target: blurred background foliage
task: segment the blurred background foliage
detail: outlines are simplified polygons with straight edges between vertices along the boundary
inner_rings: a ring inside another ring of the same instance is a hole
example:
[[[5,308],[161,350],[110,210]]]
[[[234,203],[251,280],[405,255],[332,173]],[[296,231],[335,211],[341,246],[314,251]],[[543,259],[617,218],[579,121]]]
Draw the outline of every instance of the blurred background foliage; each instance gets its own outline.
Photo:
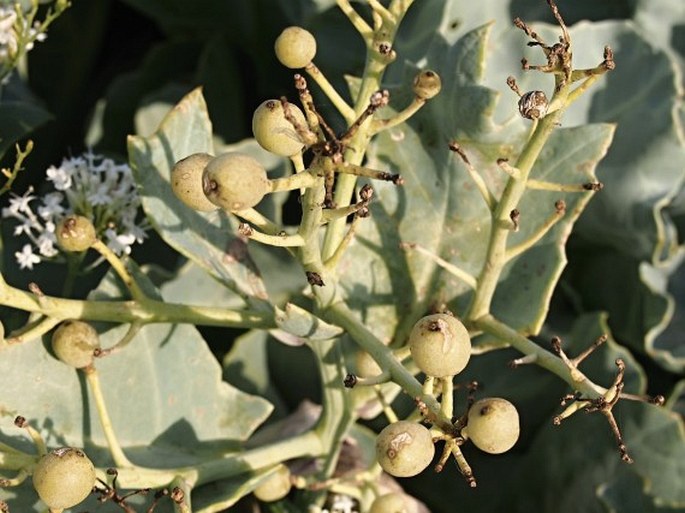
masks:
[[[569,25],[575,25],[576,55],[593,66],[605,41],[616,49],[617,68],[587,100],[571,108],[564,122],[569,126],[597,121],[618,123],[614,143],[596,173],[606,186],[583,213],[567,246],[569,264],[556,293],[541,342],[553,334],[567,335],[571,353],[607,330],[614,338],[597,364],[599,376],[611,376],[617,354],[633,364],[633,389],[666,395],[676,417],[685,414],[685,265],[685,191],[685,148],[683,99],[685,51],[685,4],[680,0],[559,0],[559,6]],[[216,136],[229,144],[251,137],[251,111],[266,98],[295,95],[290,72],[278,64],[272,50],[273,41],[285,25],[302,24],[316,35],[320,49],[315,62],[341,90],[346,90],[344,75],[360,75],[364,62],[363,44],[332,0],[73,0],[73,6],[49,29],[48,38],[29,54],[25,80],[15,77],[5,86],[0,104],[18,102],[17,116],[26,123],[1,137],[4,151],[16,140],[34,139],[35,148],[13,188],[20,194],[31,184],[40,191],[47,167],[88,148],[125,161],[128,134],[150,135],[165,112],[191,89],[202,85]],[[491,369],[501,369],[514,354],[507,351],[477,357],[465,377],[485,381],[488,393],[504,393],[521,403],[524,439],[511,454],[496,457],[466,454],[479,477],[479,489],[467,490],[453,468],[437,476],[427,472],[403,485],[437,512],[453,511],[456,503],[462,511],[685,511],[683,427],[681,418],[632,413],[633,405],[624,406],[625,435],[636,460],[643,460],[638,471],[621,464],[608,429],[598,418],[574,418],[558,429],[550,423],[565,385],[535,367],[497,377]],[[508,96],[503,78],[516,71],[523,48],[522,38],[511,39],[511,21],[516,15],[529,22],[554,22],[545,1],[538,0],[416,0],[403,26],[397,42],[398,65],[387,74],[390,86],[401,78],[403,58],[420,60],[436,31],[452,39],[493,20],[484,84]],[[303,375],[313,375],[310,353],[265,340],[254,346],[269,348],[266,367],[256,367],[255,375],[268,369],[273,381],[263,383],[227,372],[225,379],[250,392],[265,391],[281,413],[295,409],[304,398],[317,399],[317,383],[293,390],[286,381],[295,368]],[[56,282],[48,264],[29,274],[18,270],[11,256],[16,249],[9,226],[3,226],[3,274],[13,286],[38,281],[47,293]],[[173,271],[179,264],[174,253],[154,237],[133,253],[138,263],[159,265]],[[220,360],[231,349],[231,338],[223,331],[203,328],[202,333]],[[84,295],[101,277],[95,276],[75,293]],[[2,166],[11,166],[15,154],[11,149],[4,154]],[[652,444],[663,445],[664,454],[650,453]],[[248,353],[244,339],[236,346]]]

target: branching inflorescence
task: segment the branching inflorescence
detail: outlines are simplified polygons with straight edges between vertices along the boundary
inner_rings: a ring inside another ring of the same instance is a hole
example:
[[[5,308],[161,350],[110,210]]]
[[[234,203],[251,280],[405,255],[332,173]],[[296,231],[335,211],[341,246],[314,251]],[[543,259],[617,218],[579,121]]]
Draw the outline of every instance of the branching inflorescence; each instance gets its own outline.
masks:
[[[55,330],[51,341],[55,357],[83,374],[108,445],[109,457],[117,469],[87,473],[88,487],[101,502],[112,502],[125,511],[134,511],[127,499],[153,488],[160,489],[147,511],[153,511],[160,499],[169,495],[178,511],[191,512],[190,493],[195,486],[255,470],[264,476],[252,486],[258,499],[267,502],[283,498],[293,487],[321,491],[362,503],[361,487],[373,488],[373,502],[389,500],[376,486],[381,469],[400,478],[419,474],[432,463],[436,443],[444,444],[435,470],[440,473],[452,457],[470,487],[476,487],[476,476],[460,448],[469,441],[485,453],[498,454],[513,448],[519,438],[519,414],[513,403],[502,397],[476,398],[476,383],[455,384],[454,379],[468,365],[473,351],[472,338],[484,333],[524,354],[511,365],[537,364],[564,379],[576,391],[564,399],[574,402],[553,420],[558,424],[577,410],[598,411],[607,418],[624,461],[632,462],[612,410],[619,400],[636,398],[623,392],[624,361],[617,360],[618,374],[608,389],[593,383],[577,366],[607,338],[599,339],[589,350],[570,360],[556,338],[550,352],[498,319],[492,301],[505,266],[540,242],[567,214],[567,203],[560,197],[549,205],[549,214],[514,245],[509,238],[529,223],[520,201],[531,190],[592,195],[604,187],[598,182],[563,184],[531,178],[531,170],[566,109],[604,73],[614,68],[612,50],[605,47],[603,60],[595,69],[573,69],[571,37],[554,1],[547,1],[562,32],[558,42],[548,45],[529,25],[517,18],[513,23],[531,39],[529,46],[541,48],[546,62],[536,65],[523,60],[523,69],[553,75],[554,90],[522,92],[512,76],[506,82],[518,97],[518,113],[532,124],[517,158],[501,157],[495,162],[507,180],[499,193],[470,161],[465,145],[455,138],[446,149],[459,157],[490,215],[489,240],[480,271],[475,275],[408,240],[401,247],[430,259],[465,284],[471,292],[469,305],[458,316],[441,307],[418,319],[403,343],[390,348],[362,323],[339,283],[338,267],[362,222],[371,215],[372,185],[357,178],[404,184],[401,175],[364,166],[364,157],[372,137],[406,121],[441,91],[441,78],[434,70],[420,70],[413,79],[411,102],[393,116],[383,117],[391,97],[382,86],[383,71],[396,58],[392,40],[412,0],[392,0],[387,7],[375,0],[369,0],[371,24],[346,0],[336,2],[363,38],[368,52],[365,72],[352,105],[339,94],[315,64],[316,38],[302,27],[287,27],[275,43],[275,52],[282,65],[298,71],[293,78],[299,106],[285,97],[265,100],[253,114],[252,128],[256,141],[265,149],[292,162],[292,174],[272,179],[259,159],[234,151],[216,155],[204,152],[185,155],[170,168],[169,183],[181,209],[191,208],[201,215],[214,216],[219,210],[238,219],[236,237],[280,248],[300,264],[314,305],[308,318],[340,328],[357,344],[357,371],[349,373],[336,338],[306,340],[316,355],[323,385],[323,411],[314,426],[303,433],[237,454],[220,455],[196,465],[176,468],[148,468],[136,463],[118,441],[99,380],[98,360],[125,349],[144,325],[159,322],[265,329],[284,329],[279,309],[270,304],[242,310],[168,303],[150,295],[126,261],[127,250],[102,241],[116,224],[112,208],[103,209],[110,217],[72,207],[57,213],[57,197],[52,212],[61,216],[52,231],[57,249],[34,236],[35,245],[81,257],[92,248],[109,264],[128,291],[126,301],[73,300],[45,295],[35,283],[27,293],[0,280],[0,304],[34,313],[30,323],[8,336],[6,343],[20,343]],[[335,474],[346,438],[358,415],[353,393],[368,390],[390,423],[376,438],[376,465],[339,476]],[[279,191],[297,193],[302,211],[298,227],[280,225],[258,210],[264,198]],[[5,467],[19,471],[15,478],[2,480],[3,486],[17,486],[25,479],[48,450],[38,431],[27,428],[39,454],[35,457],[3,445]],[[128,170],[88,153],[84,158],[110,170],[102,180],[137,205]],[[338,135],[317,108],[305,75],[321,89],[348,127]],[[129,322],[128,332],[112,347],[101,348],[97,331],[84,321]],[[416,402],[415,415],[398,420],[386,385],[402,390]],[[30,193],[14,199],[4,216],[31,222]],[[320,459],[314,475],[299,475],[287,464],[297,458]],[[125,220],[138,240],[145,235],[129,211]],[[5,172],[9,189],[26,155],[20,152],[14,170]],[[70,506],[50,498],[36,487],[53,512]],[[466,408],[455,408],[454,395],[459,388],[466,390]],[[23,268],[38,263],[25,255]],[[63,451],[85,457],[78,448]],[[135,491],[120,494],[118,485]]]

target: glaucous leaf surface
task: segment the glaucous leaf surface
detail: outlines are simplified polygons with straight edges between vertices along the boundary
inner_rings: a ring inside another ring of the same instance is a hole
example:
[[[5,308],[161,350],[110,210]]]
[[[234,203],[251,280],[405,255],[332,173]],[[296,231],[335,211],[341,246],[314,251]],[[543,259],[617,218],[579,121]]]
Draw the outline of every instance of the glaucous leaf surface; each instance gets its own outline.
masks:
[[[401,334],[434,302],[448,301],[458,312],[464,305],[468,289],[419,254],[405,253],[399,249],[400,242],[417,243],[474,275],[478,274],[486,250],[490,227],[490,214],[461,162],[447,147],[448,141],[457,139],[497,196],[502,190],[507,176],[496,165],[497,158],[515,158],[525,138],[525,131],[507,133],[491,119],[498,93],[481,86],[485,64],[489,25],[467,33],[451,45],[437,35],[425,58],[425,67],[437,71],[443,78],[444,89],[410,123],[381,134],[372,144],[369,166],[401,173],[406,183],[400,187],[374,183],[379,199],[372,204],[372,220],[360,226],[356,244],[347,256],[343,281],[347,286],[349,299],[361,312],[366,322],[384,339],[391,338],[400,319],[403,323],[397,331]],[[494,314],[525,333],[537,333],[544,319],[550,296],[565,262],[563,248],[573,223],[589,199],[589,194],[533,192],[526,197],[520,207],[522,218],[520,232],[511,237],[511,244],[515,245],[529,235],[553,213],[555,200],[563,199],[567,206],[567,214],[533,249],[512,261],[505,270],[493,307]],[[565,183],[585,183],[594,179],[593,169],[607,149],[613,130],[608,124],[556,130],[531,173],[535,179]],[[414,74],[408,69],[405,81]]]
[[[236,450],[269,415],[273,407],[265,399],[245,393],[222,381],[220,366],[195,328],[188,325],[155,324],[144,327],[126,347],[96,362],[106,402],[116,435],[125,452],[134,463],[154,468],[172,467],[199,463]],[[49,351],[45,342],[33,340],[22,344],[4,347],[0,360],[0,371],[15,377],[0,390],[2,411],[12,415],[23,415],[42,433],[49,447],[68,445],[84,448],[97,467],[110,467],[112,463],[91,395],[81,374],[56,359]],[[120,283],[109,274],[91,297],[98,300],[121,299]],[[101,343],[104,348],[110,347],[120,340],[126,332],[126,325],[101,332]],[[25,492],[9,505],[18,510],[28,507],[34,499]],[[5,442],[11,431],[3,427],[2,434]],[[137,279],[146,280],[139,273]]]
[[[202,152],[214,154],[211,125],[201,93],[199,89],[190,93],[169,113],[156,133],[147,138],[132,136],[129,140],[129,156],[140,190],[143,206],[152,225],[169,245],[204,268],[241,295],[263,301],[267,299],[266,290],[243,241],[235,236],[236,221],[221,211],[202,213],[192,210],[175,197],[169,183],[170,172],[175,162],[193,153]]]

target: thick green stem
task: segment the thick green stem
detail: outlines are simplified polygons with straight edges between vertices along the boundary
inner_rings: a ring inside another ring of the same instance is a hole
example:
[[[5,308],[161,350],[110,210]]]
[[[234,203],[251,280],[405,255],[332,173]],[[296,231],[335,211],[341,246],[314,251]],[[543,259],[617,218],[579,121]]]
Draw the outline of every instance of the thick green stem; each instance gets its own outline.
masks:
[[[347,433],[356,420],[353,415],[352,401],[348,390],[343,387],[343,379],[346,374],[339,339],[313,342],[310,346],[316,355],[322,383],[322,414],[317,425],[316,430],[324,446],[328,449],[322,471],[323,477],[328,478],[332,476],[338,461],[341,447]]]
[[[121,323],[139,322],[144,323],[186,323],[211,326],[238,327],[269,329],[277,327],[272,313],[243,310],[231,310],[224,308],[167,303],[151,299],[140,301],[102,301],[76,300],[45,296],[37,298],[35,294],[12,287],[0,280],[0,305],[30,312],[36,312],[57,319],[80,319]]]
[[[442,414],[440,405],[433,395],[424,393],[423,387],[395,356],[391,350],[385,345],[358,320],[350,309],[341,301],[330,306],[323,314],[328,321],[338,325],[345,329],[358,345],[368,352],[383,370],[389,372],[393,382],[401,386],[403,390],[415,400],[424,402],[434,418],[430,418],[442,431],[449,433],[454,430],[451,421]]]
[[[520,334],[515,330],[496,319],[491,315],[486,315],[472,322],[473,327],[490,334],[507,343],[525,355],[534,355],[533,363],[555,374],[568,383],[576,390],[582,393],[584,397],[593,398],[602,396],[607,390],[595,384],[577,369],[571,369],[557,356]]]
[[[526,185],[529,174],[541,151],[558,123],[563,109],[559,109],[540,120],[534,132],[519,157],[514,167],[518,170],[518,178],[510,177],[492,216],[492,225],[489,243],[484,264],[477,279],[478,285],[466,316],[467,320],[474,320],[490,313],[490,307],[499,278],[506,262],[506,248],[508,237],[511,231],[511,212],[517,207],[522,196],[526,190]]]
[[[372,94],[380,89],[383,75],[386,68],[391,61],[380,50],[380,44],[392,46],[398,28],[404,16],[414,0],[394,0],[388,8],[391,17],[385,17],[380,27],[375,27],[372,33],[362,32],[367,46],[367,56],[361,86],[355,102],[354,111],[358,117],[367,107]],[[368,118],[361,126],[350,142],[349,147],[345,152],[345,161],[350,164],[361,165],[365,155],[367,147],[376,127]],[[327,260],[332,256],[344,237],[346,230],[345,219],[340,219],[330,223],[326,232],[323,245],[323,259]],[[357,180],[355,176],[342,174],[338,177],[334,199],[338,206],[345,206],[350,204]],[[346,2],[337,2],[340,4],[349,4]]]
[[[133,489],[140,488],[160,488],[166,486],[175,479],[184,479],[191,487],[228,478],[258,469],[268,467],[287,460],[304,457],[317,457],[325,454],[327,449],[322,443],[318,435],[313,431],[309,431],[303,434],[268,445],[219,458],[188,467],[169,469],[155,469],[139,467],[119,469],[118,482],[121,488]]]

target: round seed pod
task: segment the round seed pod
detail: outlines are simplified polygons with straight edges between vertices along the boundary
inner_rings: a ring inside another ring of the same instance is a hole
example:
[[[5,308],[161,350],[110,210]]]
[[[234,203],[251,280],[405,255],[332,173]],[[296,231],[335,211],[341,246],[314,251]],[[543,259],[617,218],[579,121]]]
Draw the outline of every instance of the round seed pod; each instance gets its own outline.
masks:
[[[174,165],[171,171],[170,180],[172,190],[176,197],[189,207],[195,210],[206,212],[217,210],[219,207],[210,201],[205,195],[203,191],[202,177],[204,169],[207,165],[214,157],[206,153],[195,153],[180,160]]]
[[[474,403],[469,410],[467,426],[462,430],[462,434],[473,442],[482,451],[492,454],[499,454],[507,451],[512,448],[518,439],[520,433],[519,416],[517,410],[513,404],[504,398],[485,398]]]
[[[274,46],[275,52],[278,59],[284,66],[293,69],[303,68],[312,62],[316,54],[317,46],[314,36],[304,28],[296,26],[291,26],[283,30],[276,40]]]
[[[378,462],[387,473],[396,477],[410,477],[419,474],[430,464],[435,454],[435,450],[431,435],[428,429],[422,425],[412,421],[399,421],[386,426],[378,435],[376,441],[376,454]]]
[[[413,513],[414,509],[410,503],[407,496],[403,493],[391,492],[377,497],[373,502],[368,513]]]
[[[409,349],[416,364],[426,375],[437,377],[447,377],[456,375],[465,368],[470,358],[471,344],[468,332],[462,323],[452,315],[440,313],[422,317],[414,326],[409,336]]]
[[[83,216],[77,215],[69,215],[61,220],[56,227],[55,232],[57,243],[60,248],[67,252],[81,252],[87,250],[97,239],[95,228],[91,220]]]
[[[272,502],[277,501],[285,497],[289,493],[292,486],[291,477],[291,473],[289,469],[286,465],[281,464],[276,471],[272,474],[253,491],[258,500],[265,502]]]
[[[355,355],[356,376],[363,378],[367,378],[377,376],[382,373],[382,369],[369,353],[359,349]]]
[[[270,184],[263,166],[255,159],[247,155],[235,152],[231,152],[216,157],[208,163],[203,172],[203,190],[209,201],[225,210],[233,212],[247,209],[257,205],[270,190]]]
[[[60,510],[72,507],[83,501],[90,493],[96,481],[96,476],[93,464],[84,452],[79,449],[68,447],[63,447],[51,451],[40,459],[36,465],[32,476],[33,486],[44,503],[52,510]]]
[[[441,81],[440,77],[436,72],[429,70],[425,70],[417,74],[413,82],[413,93],[419,98],[425,100],[431,99],[439,93],[441,89]]]
[[[88,323],[77,320],[68,320],[60,324],[53,334],[51,341],[53,351],[58,358],[63,362],[77,369],[86,367],[93,362],[94,355],[94,351],[100,347],[98,332]]]
[[[281,102],[275,99],[265,101],[256,108],[252,120],[252,129],[254,137],[261,146],[268,151],[280,156],[289,157],[301,152],[305,146],[291,122],[287,119]],[[306,128],[307,122],[304,113],[296,105],[290,104],[289,110],[300,125]]]

